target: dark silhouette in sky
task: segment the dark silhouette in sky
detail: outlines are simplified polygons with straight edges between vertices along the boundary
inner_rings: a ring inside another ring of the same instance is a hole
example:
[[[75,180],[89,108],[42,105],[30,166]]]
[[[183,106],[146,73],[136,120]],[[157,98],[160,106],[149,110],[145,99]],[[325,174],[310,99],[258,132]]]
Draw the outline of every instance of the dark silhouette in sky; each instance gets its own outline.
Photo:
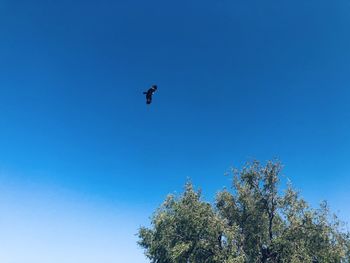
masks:
[[[146,102],[147,104],[151,104],[152,100],[152,97],[155,92],[157,89],[157,85],[152,85],[152,87],[150,89],[149,88],[147,92],[143,92],[143,94],[146,94]]]

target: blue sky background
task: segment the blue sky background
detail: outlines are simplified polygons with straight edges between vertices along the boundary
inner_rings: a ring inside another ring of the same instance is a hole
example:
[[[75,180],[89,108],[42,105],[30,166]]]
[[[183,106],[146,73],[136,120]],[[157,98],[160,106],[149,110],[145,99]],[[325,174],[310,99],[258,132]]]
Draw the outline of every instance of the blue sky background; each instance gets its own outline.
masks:
[[[343,220],[350,222],[349,194],[350,174],[350,49],[350,3],[346,1],[303,0],[233,1],[224,0],[134,1],[34,1],[0,0],[0,248],[0,261],[6,263],[147,262],[137,244],[135,234],[140,225],[147,225],[151,214],[168,193],[181,192],[187,177],[202,189],[206,200],[212,200],[216,191],[230,185],[230,178],[223,175],[232,166],[241,166],[244,162],[255,158],[264,161],[277,157],[285,164],[284,173],[313,206],[326,199]],[[147,108],[142,92],[155,82],[159,87],[152,105]]]

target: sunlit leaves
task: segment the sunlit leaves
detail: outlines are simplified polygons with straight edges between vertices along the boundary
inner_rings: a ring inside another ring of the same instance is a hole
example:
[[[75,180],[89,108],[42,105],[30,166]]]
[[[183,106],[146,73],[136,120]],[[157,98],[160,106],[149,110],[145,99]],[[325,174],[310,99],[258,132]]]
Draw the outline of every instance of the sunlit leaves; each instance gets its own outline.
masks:
[[[143,228],[139,230],[139,243],[145,250],[146,255],[152,262],[165,263],[203,263],[239,263],[264,262],[287,263],[321,262],[332,263],[349,262],[350,256],[350,243],[349,234],[344,231],[343,225],[336,216],[330,214],[328,204],[324,201],[318,209],[311,209],[289,182],[284,192],[280,191],[279,186],[281,167],[280,162],[268,162],[265,166],[256,161],[245,165],[241,170],[234,169],[233,185],[232,192],[226,189],[217,193],[215,205],[212,205],[202,200],[200,192],[194,190],[191,183],[186,184],[184,193],[178,197],[169,195],[161,206],[155,213],[152,219],[152,225],[151,229]],[[262,246],[268,247],[268,256],[263,261]]]

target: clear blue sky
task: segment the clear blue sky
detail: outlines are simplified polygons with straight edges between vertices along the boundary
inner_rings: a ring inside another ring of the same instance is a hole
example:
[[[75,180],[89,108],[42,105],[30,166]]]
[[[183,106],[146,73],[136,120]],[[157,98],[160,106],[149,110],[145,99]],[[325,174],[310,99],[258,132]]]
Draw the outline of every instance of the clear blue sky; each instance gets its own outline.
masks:
[[[211,200],[217,190],[230,185],[230,179],[222,175],[232,166],[241,166],[244,162],[255,158],[264,161],[276,157],[285,164],[284,173],[313,205],[324,199],[328,200],[333,211],[338,211],[343,219],[350,222],[349,193],[350,175],[350,33],[350,5],[349,1],[299,0],[244,1],[240,0],[120,1],[32,1],[0,0],[0,231],[1,263],[147,262],[137,247],[135,234],[139,226],[149,224],[148,218],[168,193],[180,192],[187,177],[202,189],[207,200]],[[147,108],[142,92],[155,82],[159,87],[152,105]]]

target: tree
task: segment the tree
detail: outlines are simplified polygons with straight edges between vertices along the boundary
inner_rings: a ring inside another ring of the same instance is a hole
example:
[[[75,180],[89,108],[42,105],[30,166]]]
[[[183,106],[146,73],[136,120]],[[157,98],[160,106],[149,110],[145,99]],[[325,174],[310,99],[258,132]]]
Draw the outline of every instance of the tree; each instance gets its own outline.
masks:
[[[169,195],[159,210],[157,211],[152,220],[153,229],[141,228],[139,232],[140,239],[139,244],[146,249],[146,255],[150,258],[152,262],[177,262],[181,263],[194,262],[220,262],[235,263],[244,262],[244,254],[239,251],[236,242],[242,238],[237,233],[237,228],[234,226],[228,226],[227,222],[221,219],[213,210],[210,204],[205,202],[201,201],[201,193],[194,191],[192,184],[187,183],[184,194],[178,199],[171,195]]]
[[[231,191],[225,190],[218,192],[214,206],[202,201],[200,192],[194,191],[192,184],[187,183],[183,195],[178,198],[169,195],[161,207],[157,210],[152,219],[152,225],[150,229],[142,227],[139,231],[139,244],[146,250],[146,255],[151,261],[160,263],[171,262],[185,263],[190,262],[203,263],[208,262],[272,262],[279,263],[324,262],[331,263],[350,262],[350,239],[349,234],[342,231],[342,224],[335,216],[330,214],[327,202],[322,202],[319,209],[312,209],[289,184],[285,192],[281,193],[278,189],[282,164],[278,162],[269,162],[265,165],[261,165],[257,160],[246,164],[241,170],[234,169],[233,186]]]

